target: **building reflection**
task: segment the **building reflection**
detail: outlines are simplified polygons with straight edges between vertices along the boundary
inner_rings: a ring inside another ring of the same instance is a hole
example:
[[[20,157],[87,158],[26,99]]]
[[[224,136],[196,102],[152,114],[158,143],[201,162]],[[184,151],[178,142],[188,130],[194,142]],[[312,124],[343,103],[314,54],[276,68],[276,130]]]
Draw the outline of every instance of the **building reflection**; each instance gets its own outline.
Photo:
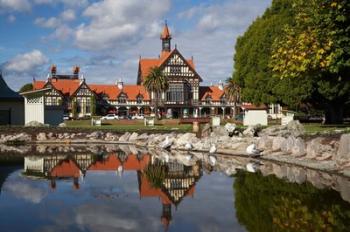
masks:
[[[58,186],[57,180],[67,179],[72,181],[73,188],[77,190],[80,189],[79,181],[84,178],[87,172],[102,171],[115,171],[117,175],[122,176],[125,171],[136,171],[138,182],[140,198],[159,198],[162,206],[161,222],[164,226],[164,229],[167,230],[172,219],[172,208],[177,208],[184,197],[194,197],[195,185],[202,175],[202,166],[199,160],[191,166],[187,166],[176,160],[168,162],[164,162],[149,154],[139,154],[127,153],[121,150],[113,153],[62,155],[54,155],[38,157],[33,156],[25,157],[24,164],[24,174],[30,176],[35,176],[48,179],[51,187],[54,191]]]

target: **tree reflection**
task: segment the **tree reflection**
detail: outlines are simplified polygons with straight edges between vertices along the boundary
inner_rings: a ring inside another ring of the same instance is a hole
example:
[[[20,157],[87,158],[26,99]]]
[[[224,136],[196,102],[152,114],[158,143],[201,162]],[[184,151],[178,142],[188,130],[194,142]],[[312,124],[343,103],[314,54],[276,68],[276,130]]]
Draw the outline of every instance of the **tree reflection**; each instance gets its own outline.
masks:
[[[245,226],[247,230],[253,232],[260,231],[347,231],[350,225],[350,204],[342,200],[338,192],[330,189],[317,189],[308,183],[302,184],[290,183],[280,179],[272,175],[264,177],[260,174],[249,173],[241,171],[236,174],[236,178],[233,186],[235,193],[235,205],[238,221]]]

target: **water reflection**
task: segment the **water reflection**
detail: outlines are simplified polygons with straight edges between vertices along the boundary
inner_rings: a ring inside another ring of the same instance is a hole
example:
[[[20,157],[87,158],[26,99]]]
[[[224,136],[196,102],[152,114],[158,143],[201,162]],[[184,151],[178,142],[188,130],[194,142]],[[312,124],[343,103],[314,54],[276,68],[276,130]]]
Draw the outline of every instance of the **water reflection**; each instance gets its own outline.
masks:
[[[21,167],[8,165],[0,168],[0,225],[1,231],[75,231],[157,231],[161,230],[186,231],[346,231],[350,224],[350,204],[346,202],[350,199],[350,181],[343,177],[284,164],[271,163],[239,157],[215,155],[215,164],[211,163],[208,154],[154,150],[139,150],[132,146],[123,146],[103,148],[49,147],[33,148],[46,152],[22,157]],[[26,221],[26,215],[34,215],[31,222]]]
[[[114,171],[116,175],[122,177],[124,173],[130,171],[137,172],[137,178],[140,198],[159,198],[162,206],[161,222],[164,226],[165,230],[167,230],[172,219],[172,207],[177,208],[184,197],[189,196],[193,197],[196,184],[202,175],[201,161],[197,160],[191,166],[187,166],[177,160],[171,160],[166,162],[154,156],[139,153],[135,154],[132,153],[128,154],[124,151],[120,150],[112,153],[101,153],[94,155],[88,154],[43,156],[39,157],[35,156],[28,156],[24,158],[24,170],[23,174],[28,177],[41,177],[49,180],[49,187],[54,190],[59,187],[59,180],[71,180],[73,189],[77,190],[80,189],[80,182],[83,182],[87,172],[102,171]]]

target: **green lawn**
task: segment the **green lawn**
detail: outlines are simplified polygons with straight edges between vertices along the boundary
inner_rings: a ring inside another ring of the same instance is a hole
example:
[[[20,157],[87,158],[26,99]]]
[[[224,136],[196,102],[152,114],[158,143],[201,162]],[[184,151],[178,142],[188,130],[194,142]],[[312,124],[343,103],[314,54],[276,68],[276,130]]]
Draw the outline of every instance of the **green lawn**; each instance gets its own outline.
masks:
[[[303,124],[307,134],[324,133],[350,133],[350,124],[332,125],[323,125],[319,123],[305,123]]]
[[[90,126],[90,120],[73,120],[65,122],[67,127],[74,128],[83,128],[98,129],[102,129],[111,130],[119,132],[135,132],[158,131],[167,131],[172,132],[170,131],[188,132],[192,131],[192,124],[176,124],[172,123],[166,124],[166,121],[161,120],[158,125],[152,126],[144,126],[143,121],[141,120],[134,120],[130,121],[124,120],[112,120],[104,121],[101,126]]]

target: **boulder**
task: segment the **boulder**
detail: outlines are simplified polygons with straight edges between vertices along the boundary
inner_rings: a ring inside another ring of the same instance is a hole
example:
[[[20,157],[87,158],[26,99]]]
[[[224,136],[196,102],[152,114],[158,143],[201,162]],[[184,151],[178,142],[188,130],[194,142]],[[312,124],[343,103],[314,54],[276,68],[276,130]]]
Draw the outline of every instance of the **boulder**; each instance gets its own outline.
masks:
[[[260,150],[270,150],[272,149],[273,137],[265,135],[261,137],[260,137],[258,141],[257,148]]]
[[[65,123],[61,123],[57,126],[60,127],[66,127],[66,124]]]
[[[289,130],[291,134],[295,137],[298,137],[304,134],[305,132],[304,126],[297,120],[292,120],[294,121],[290,121],[287,125],[287,130]]]
[[[196,136],[194,133],[186,133],[184,134],[180,134],[178,138],[176,138],[175,142],[174,140],[175,145],[180,146],[182,146],[186,144],[187,143],[191,143],[193,139],[197,137]]]
[[[257,136],[259,132],[260,132],[262,128],[260,124],[259,124],[252,126],[248,126],[247,129],[244,130],[243,133],[244,136],[251,137]]]
[[[217,126],[219,127],[214,127],[213,130],[210,135],[211,137],[224,136],[228,136],[228,132],[227,132],[225,127],[221,126]]]
[[[48,126],[44,124],[37,121],[31,121],[27,123],[24,125],[27,127],[46,127]]]
[[[278,136],[276,137],[274,137],[272,143],[272,151],[277,151],[281,150],[281,147],[284,142],[286,139],[284,137]]]
[[[340,139],[339,146],[338,150],[335,156],[335,160],[337,165],[339,166],[343,166],[345,164],[350,163],[350,134],[343,134]]]
[[[138,133],[134,132],[133,132],[128,139],[130,141],[136,141],[138,137]]]
[[[91,133],[86,136],[87,138],[94,139],[98,139],[102,137],[103,136],[103,132],[99,131],[95,131]],[[64,133],[64,137],[66,136]]]
[[[259,135],[260,136],[266,135],[271,136],[278,136],[287,138],[289,136],[299,137],[305,133],[305,130],[302,124],[298,121],[293,120],[286,125],[278,126],[272,126],[265,129],[260,132]]]
[[[211,133],[212,129],[210,123],[206,123],[201,129],[201,137],[208,137]]]
[[[38,141],[43,141],[47,140],[46,134],[43,132],[41,132],[37,134],[36,139]]]
[[[119,142],[127,142],[131,134],[129,132],[125,132],[119,139]]]
[[[332,158],[333,154],[335,154],[335,150],[331,145],[327,144],[323,144],[323,138],[319,137],[308,142],[306,148],[306,158],[311,159],[324,160]]]
[[[149,139],[149,135],[146,133],[142,133],[144,134],[139,135],[137,139],[140,140],[145,140]]]
[[[295,137],[291,136],[290,136],[282,142],[281,147],[281,151],[282,151],[286,153],[292,153],[292,148],[294,147],[295,141],[296,140]]]
[[[291,151],[293,156],[300,157],[305,155],[306,153],[306,149],[304,140],[299,137],[298,139],[297,137],[294,143],[294,146],[293,146]]]

